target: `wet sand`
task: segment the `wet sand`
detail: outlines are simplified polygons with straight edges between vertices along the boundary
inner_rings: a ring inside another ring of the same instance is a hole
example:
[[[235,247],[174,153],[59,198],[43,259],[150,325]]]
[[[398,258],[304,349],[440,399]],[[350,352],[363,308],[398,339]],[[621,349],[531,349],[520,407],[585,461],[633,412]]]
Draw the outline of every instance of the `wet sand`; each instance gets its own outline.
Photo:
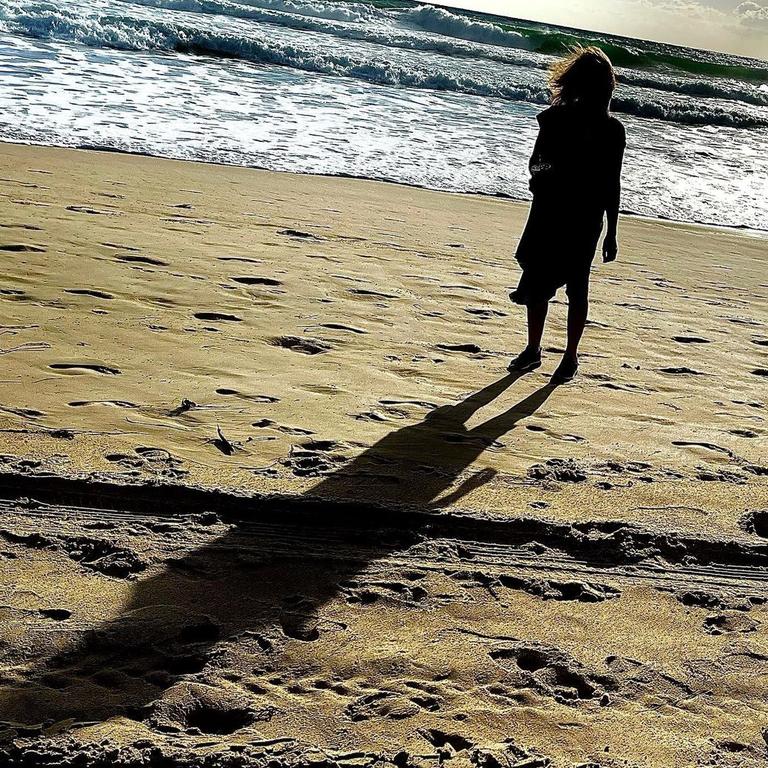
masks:
[[[511,201],[438,193],[366,181],[290,175],[111,154],[0,145],[0,249],[5,267],[0,285],[0,497],[0,758],[7,764],[71,765],[77,754],[88,765],[370,765],[527,766],[754,766],[766,764],[768,485],[765,388],[768,375],[767,240],[749,234],[624,217],[618,263],[596,267],[580,377],[562,388],[548,382],[564,343],[565,297],[551,306],[543,368],[520,378],[504,375],[507,362],[524,344],[523,314],[506,297],[518,277],[512,254],[528,209]]]

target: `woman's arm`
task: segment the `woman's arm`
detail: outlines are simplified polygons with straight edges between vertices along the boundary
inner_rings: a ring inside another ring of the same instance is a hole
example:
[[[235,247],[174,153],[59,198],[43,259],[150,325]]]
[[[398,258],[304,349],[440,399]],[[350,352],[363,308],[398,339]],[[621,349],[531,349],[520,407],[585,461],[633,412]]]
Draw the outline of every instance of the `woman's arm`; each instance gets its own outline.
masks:
[[[529,188],[531,192],[535,192],[535,182],[537,174],[540,172],[540,168],[542,161],[542,149],[543,143],[540,129],[535,142],[535,143],[529,162],[529,173],[530,177],[529,182]]]
[[[604,262],[614,261],[618,252],[617,235],[618,217],[620,205],[621,189],[621,174],[625,144],[624,130],[622,125],[621,134],[621,141],[617,145],[609,161],[607,172],[606,211],[607,228],[603,244],[603,258]]]

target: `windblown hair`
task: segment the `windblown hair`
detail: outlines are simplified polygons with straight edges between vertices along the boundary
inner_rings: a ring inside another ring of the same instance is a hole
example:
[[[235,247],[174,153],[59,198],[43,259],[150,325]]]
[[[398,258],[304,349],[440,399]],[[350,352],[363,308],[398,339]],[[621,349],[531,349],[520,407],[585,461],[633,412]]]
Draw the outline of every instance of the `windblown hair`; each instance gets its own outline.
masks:
[[[616,77],[611,61],[601,49],[594,46],[586,47],[579,45],[572,48],[569,55],[551,66],[548,82],[551,93],[551,104],[556,105],[565,105],[580,104],[595,109],[608,110],[611,98],[616,86]]]

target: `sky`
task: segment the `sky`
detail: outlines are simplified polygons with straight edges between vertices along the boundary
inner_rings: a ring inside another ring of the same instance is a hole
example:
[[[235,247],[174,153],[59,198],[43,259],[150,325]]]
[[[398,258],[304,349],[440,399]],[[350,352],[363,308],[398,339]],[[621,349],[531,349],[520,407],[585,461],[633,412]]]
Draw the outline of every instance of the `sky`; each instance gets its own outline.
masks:
[[[768,0],[435,0],[440,4],[569,26],[708,49],[730,52],[768,60]]]

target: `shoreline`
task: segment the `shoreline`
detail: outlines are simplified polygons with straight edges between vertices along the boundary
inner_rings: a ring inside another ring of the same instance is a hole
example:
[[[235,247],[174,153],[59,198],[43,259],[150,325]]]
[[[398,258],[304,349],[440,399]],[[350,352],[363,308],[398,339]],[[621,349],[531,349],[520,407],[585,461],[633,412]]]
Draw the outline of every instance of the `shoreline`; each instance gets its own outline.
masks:
[[[220,167],[245,168],[272,173],[327,178],[358,180],[389,184],[406,188],[456,195],[476,196],[482,198],[505,200],[515,203],[529,205],[532,199],[528,197],[517,197],[503,192],[495,193],[447,189],[382,177],[360,176],[344,173],[322,173],[298,170],[277,170],[264,166],[252,164],[242,164],[196,159],[174,157],[169,155],[161,155],[139,150],[134,151],[95,144],[80,144],[76,145],[58,144],[47,144],[24,141],[15,141],[0,137],[0,144],[6,143],[11,145],[61,149],[142,157]],[[620,215],[637,219],[683,226],[702,227],[709,229],[738,232],[756,238],[768,238],[768,226],[764,229],[750,227],[745,225],[725,224],[692,220],[681,220],[660,216],[650,216],[627,209],[620,209]]]

